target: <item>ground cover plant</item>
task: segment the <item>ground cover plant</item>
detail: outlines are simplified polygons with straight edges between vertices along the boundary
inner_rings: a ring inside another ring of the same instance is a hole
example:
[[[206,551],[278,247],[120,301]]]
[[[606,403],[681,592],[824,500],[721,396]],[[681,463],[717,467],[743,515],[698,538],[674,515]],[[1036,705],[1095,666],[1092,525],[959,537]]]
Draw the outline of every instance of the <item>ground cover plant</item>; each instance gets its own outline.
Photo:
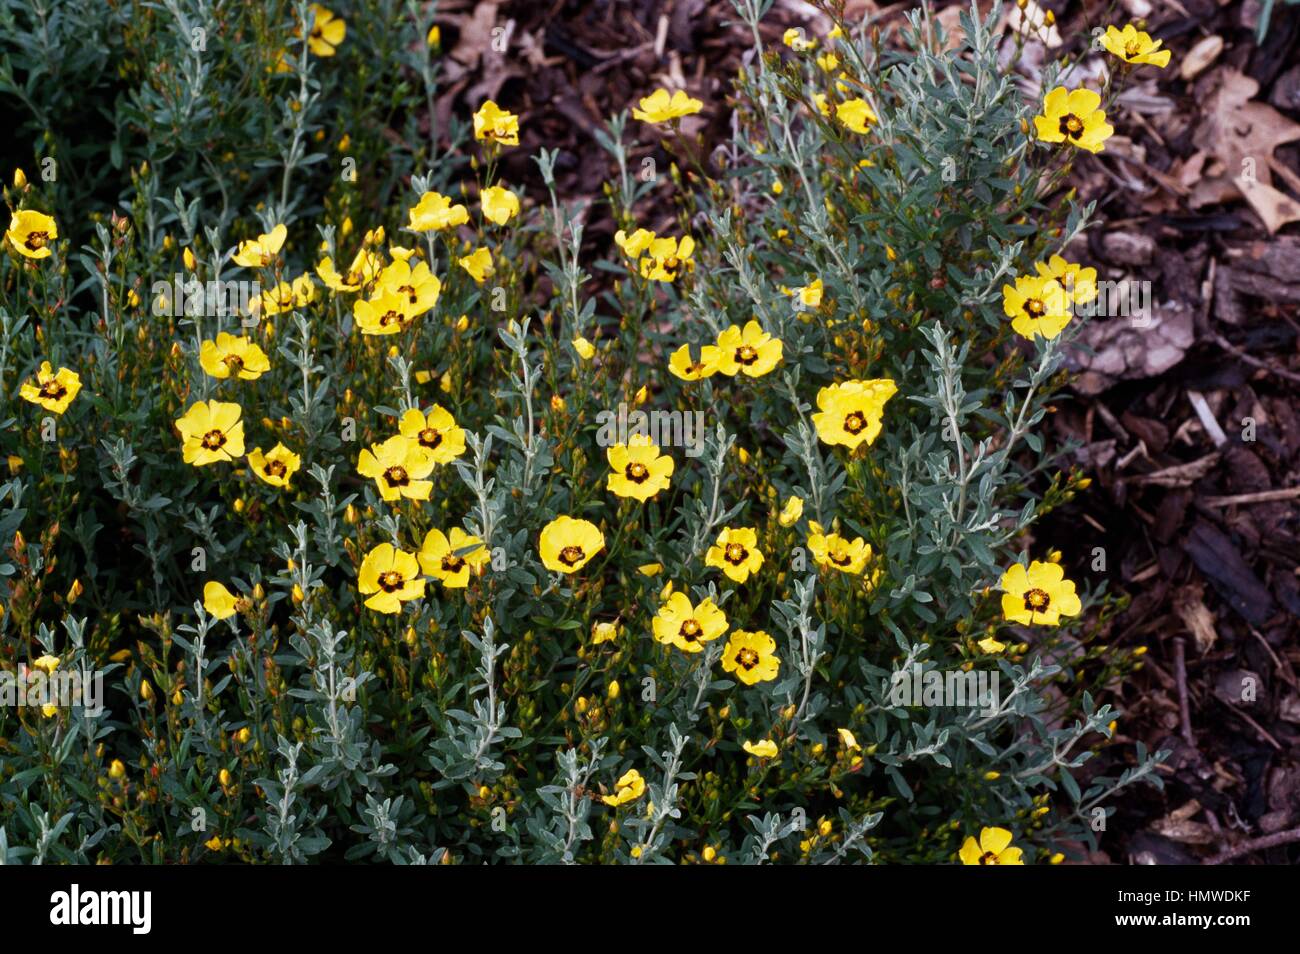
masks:
[[[1059,85],[1049,66],[1044,98],[1027,102],[998,60],[993,15],[967,14],[955,45],[923,8],[896,43],[833,9],[835,30],[762,44],[760,0],[735,3],[756,44],[730,95],[738,117],[729,142],[691,137],[682,122],[709,105],[668,88],[629,104],[598,136],[621,172],[603,190],[619,234],[595,255],[583,241],[583,210],[557,191],[555,151],[532,157],[546,190],[533,196],[499,174],[526,121],[487,99],[440,131],[433,108],[443,65],[434,7],[376,0],[343,6],[167,0],[161,4],[7,3],[0,89],[19,118],[0,280],[0,439],[8,463],[0,491],[0,666],[28,690],[77,672],[103,675],[102,705],[10,704],[0,709],[0,857],[23,862],[761,863],[1057,863],[1087,848],[1129,785],[1156,783],[1159,754],[1135,748],[1123,773],[1092,775],[1087,764],[1121,716],[1102,698],[1142,660],[1097,638],[1114,604],[1096,578],[1065,578],[1062,540],[1036,539],[1033,524],[1087,485],[1044,434],[1066,376],[1062,353],[1099,297],[1095,271],[1061,256],[1093,210],[1055,197],[1078,154],[1105,149],[1108,105],[1131,72],[1167,66],[1167,50],[1122,22],[1097,38],[1118,65],[1101,92]],[[673,160],[665,168],[628,152],[629,124],[655,126]],[[649,199],[663,178],[674,186],[671,209]]]

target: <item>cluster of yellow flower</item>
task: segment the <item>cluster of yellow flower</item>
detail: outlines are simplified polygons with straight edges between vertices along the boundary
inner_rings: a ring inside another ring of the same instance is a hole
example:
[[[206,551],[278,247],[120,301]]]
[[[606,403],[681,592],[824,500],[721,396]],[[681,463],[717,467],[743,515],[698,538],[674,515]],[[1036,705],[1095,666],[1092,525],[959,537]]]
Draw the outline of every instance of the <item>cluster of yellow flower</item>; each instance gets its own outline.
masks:
[[[681,271],[691,272],[694,268],[693,255],[695,244],[691,236],[684,236],[679,239],[668,237],[658,237],[654,232],[638,227],[630,236],[620,229],[615,236],[616,243],[637,266],[641,276],[649,280],[665,282],[673,282]]]
[[[719,373],[733,377],[739,374],[754,378],[763,376],[772,371],[783,358],[783,342],[762,329],[757,320],[751,320],[743,327],[733,325],[721,332],[714,345],[704,345],[700,350],[700,360],[692,360],[689,345],[681,345],[670,357],[669,370],[674,376],[687,381],[699,380]]]

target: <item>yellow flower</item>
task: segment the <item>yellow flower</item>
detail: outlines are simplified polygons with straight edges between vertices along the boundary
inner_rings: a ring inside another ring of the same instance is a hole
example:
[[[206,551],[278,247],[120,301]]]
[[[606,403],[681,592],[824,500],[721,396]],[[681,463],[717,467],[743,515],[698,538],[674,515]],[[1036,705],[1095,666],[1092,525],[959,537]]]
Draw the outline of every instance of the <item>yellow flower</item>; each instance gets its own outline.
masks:
[[[842,727],[837,729],[838,734],[842,744],[850,751],[860,749],[860,746],[851,730]]]
[[[261,293],[259,309],[268,317],[280,314],[293,308],[295,297],[293,287],[289,282],[281,281],[275,287]]]
[[[118,779],[125,777],[126,773],[126,768],[124,763],[120,759],[115,759],[110,763],[109,774],[111,778]]]
[[[469,255],[458,259],[458,264],[470,274],[479,285],[495,272],[491,252],[485,247],[480,247]]]
[[[248,461],[255,475],[269,485],[284,488],[289,487],[289,482],[301,464],[301,457],[291,451],[281,443],[277,443],[270,452],[264,455],[261,448],[257,448],[248,455]]]
[[[651,123],[662,123],[699,112],[703,106],[702,102],[691,97],[683,91],[679,90],[671,94],[663,87],[639,101],[639,108],[633,108],[632,114],[635,119]]]
[[[655,233],[643,228],[638,228],[630,235],[620,229],[615,236],[615,241],[624,254],[633,259],[638,259],[650,249],[651,245],[656,239]]]
[[[817,564],[851,574],[861,574],[872,554],[872,548],[860,536],[850,541],[836,533],[826,534],[822,533],[820,527],[814,526],[814,530],[807,543]]]
[[[999,654],[1007,648],[1007,644],[1003,643],[992,637],[988,637],[977,642],[978,647],[984,652],[990,654]]]
[[[605,545],[604,537],[598,527],[586,520],[573,518],[566,515],[552,520],[541,532],[539,544],[541,559],[547,569],[563,573],[574,573],[587,564]]]
[[[769,759],[775,757],[778,753],[778,748],[774,741],[768,739],[764,739],[756,742],[745,741],[742,746],[744,751],[760,759]]]
[[[413,318],[409,310],[409,299],[407,295],[394,290],[376,289],[374,296],[369,299],[358,298],[353,305],[353,315],[357,326],[363,334],[376,335],[387,335],[396,334],[408,327]]]
[[[756,320],[750,320],[743,329],[736,325],[732,325],[720,334],[717,341],[718,351],[718,370],[725,375],[734,376],[739,372],[749,377],[757,377],[767,374],[781,361],[783,353],[783,342],[765,332]]]
[[[789,527],[794,525],[802,515],[804,502],[802,498],[792,495],[786,501],[778,517],[778,521],[782,527]]]
[[[520,212],[520,202],[518,196],[508,189],[497,186],[492,186],[483,190],[480,199],[481,209],[484,217],[498,225],[503,225]]]
[[[206,340],[201,344],[199,358],[202,369],[211,377],[225,379],[234,376],[243,380],[255,380],[270,369],[269,358],[259,346],[246,337],[236,337],[225,332],[219,332],[215,340]]]
[[[1100,95],[1091,89],[1082,88],[1071,91],[1063,87],[1057,87],[1048,93],[1044,102],[1044,113],[1034,117],[1038,140],[1049,143],[1067,142],[1093,153],[1103,151],[1104,142],[1113,132],[1113,127],[1106,122],[1106,115],[1100,107],[1101,101]]]
[[[1076,264],[1067,262],[1061,255],[1052,255],[1047,263],[1037,262],[1035,266],[1040,278],[1055,279],[1063,289],[1068,302],[1087,303],[1096,297],[1097,293],[1096,277],[1097,273],[1095,268],[1084,268]]]
[[[28,401],[36,404],[61,416],[80,391],[81,385],[78,373],[62,367],[55,373],[49,361],[43,361],[33,379],[22,384],[19,396]]]
[[[205,611],[218,620],[224,620],[234,615],[238,610],[240,601],[222,582],[210,581],[205,584],[203,591],[203,604]]]
[[[491,100],[486,100],[473,116],[473,127],[476,140],[493,142],[505,146],[517,146],[519,142],[518,137],[518,116],[501,109]]]
[[[579,336],[570,343],[583,361],[590,360],[595,353],[595,347],[585,337]]]
[[[650,243],[647,254],[639,260],[639,269],[642,277],[652,281],[673,282],[677,276],[679,269],[693,270],[694,266],[692,259],[695,244],[692,236],[684,236],[679,239],[669,237],[653,239]]]
[[[436,465],[448,464],[465,452],[465,432],[456,423],[451,413],[436,403],[425,414],[414,407],[406,411],[399,422],[399,433],[417,443]]]
[[[426,37],[426,42],[429,47],[437,49],[441,44],[441,34],[439,25],[435,24],[429,30]]]
[[[1010,847],[1013,836],[1009,831],[998,827],[986,828],[982,830],[978,841],[972,836],[968,836],[960,850],[959,855],[963,865],[1023,865],[1022,849]]]
[[[803,29],[791,27],[784,32],[782,42],[796,52],[810,51],[816,47],[818,41],[806,37]]]
[[[490,553],[480,538],[469,534],[457,527],[453,527],[448,534],[433,528],[426,535],[418,555],[419,563],[424,572],[438,580],[447,588],[463,588],[467,586],[471,570],[477,574],[490,559]]]
[[[424,262],[417,262],[413,268],[407,260],[398,259],[382,270],[378,277],[376,285],[377,290],[405,296],[406,301],[403,310],[410,320],[429,311],[436,305],[441,289],[441,282],[432,272],[428,264]]]
[[[603,796],[602,801],[607,805],[615,807],[637,800],[644,794],[646,788],[644,780],[636,769],[630,769],[617,781],[615,794]]]
[[[346,32],[346,24],[344,20],[319,4],[311,4],[310,8],[314,15],[314,21],[308,37],[308,48],[314,54],[321,57],[334,57],[337,47],[343,42]]]
[[[1027,625],[1058,626],[1061,616],[1074,616],[1081,612],[1081,603],[1076,593],[1074,583],[1064,578],[1064,572],[1060,564],[1032,561],[1027,569],[1019,563],[1013,564],[1003,575],[1001,579],[1003,613],[1006,620]]]
[[[1145,32],[1140,31],[1132,24],[1128,24],[1121,31],[1112,25],[1107,27],[1106,33],[1101,39],[1102,47],[1126,63],[1153,65],[1160,68],[1166,67],[1171,57],[1171,50],[1160,50],[1163,41],[1153,39]]]
[[[776,654],[776,643],[770,635],[763,631],[748,632],[743,630],[734,630],[722,654],[722,668],[729,673],[734,673],[741,682],[751,686],[759,682],[771,681],[776,678],[780,665],[780,660]]]
[[[415,206],[408,210],[409,219],[408,228],[413,231],[420,232],[453,228],[468,222],[468,211],[464,205],[453,204],[451,199],[435,191],[424,192]]]
[[[592,630],[592,641],[593,645],[597,645],[615,640],[618,635],[619,629],[616,623],[605,621],[595,623]]]
[[[833,52],[828,52],[816,58],[817,65],[825,72],[831,72],[839,66],[840,62],[838,57]]]
[[[32,663],[32,668],[41,671],[51,676],[60,663],[60,658],[46,654],[40,657]],[[59,710],[59,705],[48,703],[40,706],[43,718],[54,718]]]
[[[293,280],[292,287],[294,298],[294,307],[301,308],[315,300],[316,294],[316,285],[308,273],[303,273]]]
[[[286,225],[281,224],[274,227],[270,233],[260,234],[257,239],[241,241],[233,260],[236,264],[250,268],[265,268],[274,260],[283,246],[287,233]]]
[[[364,595],[373,594],[364,602],[367,607],[380,613],[391,614],[400,612],[404,602],[424,597],[426,581],[419,577],[420,567],[415,554],[397,549],[388,543],[382,543],[371,550],[364,558],[358,574],[358,590]]]
[[[818,278],[812,282],[795,290],[800,306],[806,308],[816,308],[821,305],[824,289],[822,280]]]
[[[23,256],[30,259],[41,259],[51,256],[52,250],[48,244],[58,238],[57,224],[53,218],[43,213],[33,210],[21,210],[13,213],[6,237],[11,245]]]
[[[663,568],[662,564],[657,562],[644,564],[638,566],[638,571],[642,574],[648,577],[653,577],[659,574]]]
[[[1031,341],[1036,336],[1052,339],[1059,335],[1070,320],[1069,303],[1063,288],[1055,279],[1024,275],[1016,277],[1015,285],[1003,285],[1003,312],[1012,319],[1012,329]]]
[[[721,350],[716,345],[705,345],[700,348],[700,359],[694,362],[690,356],[690,346],[684,343],[670,356],[669,369],[672,374],[682,380],[691,381],[709,377],[718,372],[721,356]]]
[[[867,102],[860,98],[854,98],[838,103],[835,107],[836,117],[840,123],[850,130],[860,134],[868,132],[869,126],[877,122],[878,118]]]
[[[362,286],[374,280],[383,265],[381,259],[368,249],[363,248],[357,253],[345,274],[341,275],[337,272],[331,258],[325,258],[316,266],[316,273],[332,291],[353,292],[360,290]]]
[[[817,399],[818,412],[812,415],[812,420],[822,441],[832,445],[843,445],[854,451],[863,443],[872,444],[881,431],[884,405],[898,390],[893,380],[885,378],[868,380],[851,380],[823,388],[819,391]]]
[[[659,454],[659,448],[651,443],[647,436],[638,434],[630,437],[628,445],[614,444],[607,449],[607,458],[612,469],[607,479],[607,489],[619,497],[636,499],[643,502],[669,487],[675,464],[672,456]]]
[[[719,533],[715,545],[710,547],[706,553],[705,562],[707,566],[719,568],[731,579],[738,583],[744,583],[751,574],[757,573],[764,561],[763,555],[757,548],[757,535],[754,528],[743,527],[734,529],[727,527]]]
[[[199,466],[236,459],[244,455],[244,437],[241,406],[237,404],[213,400],[196,402],[175,422],[183,441],[183,462]]]
[[[727,630],[729,625],[725,613],[708,598],[694,606],[684,592],[675,592],[669,596],[652,621],[652,631],[655,640],[661,644],[674,646],[688,653],[699,653],[706,643],[721,637]]]
[[[435,466],[434,460],[414,439],[398,434],[361,452],[358,462],[358,473],[375,480],[383,500],[391,502],[401,497],[417,500],[428,500],[433,483],[425,479]]]

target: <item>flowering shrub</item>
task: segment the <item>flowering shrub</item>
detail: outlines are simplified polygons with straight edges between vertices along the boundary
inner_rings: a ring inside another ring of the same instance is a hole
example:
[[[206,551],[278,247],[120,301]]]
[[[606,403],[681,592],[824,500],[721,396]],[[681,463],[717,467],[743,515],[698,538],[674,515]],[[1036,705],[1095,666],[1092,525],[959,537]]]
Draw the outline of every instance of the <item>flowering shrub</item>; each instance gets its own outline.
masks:
[[[1087,483],[1056,468],[1040,427],[1063,383],[1062,354],[1096,274],[1061,256],[1091,212],[1059,197],[1076,150],[1101,150],[1110,131],[1099,94],[1060,88],[1027,105],[998,65],[992,19],[963,18],[964,42],[950,53],[923,11],[896,47],[843,21],[830,35],[759,50],[735,87],[736,137],[713,145],[686,136],[681,121],[710,104],[661,89],[613,119],[600,139],[620,171],[604,192],[620,228],[614,247],[590,251],[579,212],[555,192],[554,152],[535,157],[548,196],[536,204],[496,171],[527,121],[489,101],[441,135],[419,124],[438,82],[437,31],[422,4],[364,0],[347,8],[177,0],[130,10],[71,0],[55,16],[33,3],[7,31],[0,88],[23,101],[42,177],[14,174],[0,283],[0,380],[7,475],[0,485],[0,664],[8,674],[101,673],[103,705],[0,707],[0,856],[14,860],[164,862],[372,859],[396,862],[1027,862],[1055,860],[1096,833],[1125,785],[1157,780],[1146,752],[1115,778],[1086,772],[1117,715],[1094,698],[1138,663],[1096,639],[1110,610],[1100,587],[1063,571],[1059,541],[1035,541],[1031,525]],[[80,125],[116,75],[132,84],[104,137],[88,139]],[[629,122],[656,133],[676,160],[667,171],[633,158]],[[673,210],[649,200],[664,175],[673,183]],[[759,0],[736,2],[758,43]]]

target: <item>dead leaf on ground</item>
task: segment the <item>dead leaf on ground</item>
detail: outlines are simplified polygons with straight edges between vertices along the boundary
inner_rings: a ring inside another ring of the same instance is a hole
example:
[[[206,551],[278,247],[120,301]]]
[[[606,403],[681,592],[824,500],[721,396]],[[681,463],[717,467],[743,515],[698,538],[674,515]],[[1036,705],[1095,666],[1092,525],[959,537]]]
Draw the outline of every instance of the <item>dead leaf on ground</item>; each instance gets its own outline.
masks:
[[[1245,198],[1257,212],[1271,234],[1289,221],[1300,220],[1300,204],[1273,187],[1270,164],[1274,161],[1273,151],[1280,145],[1300,139],[1300,126],[1266,103],[1252,100],[1260,90],[1258,81],[1226,66],[1209,75],[1203,83],[1208,90],[1202,121],[1193,133],[1193,145],[1213,158],[1189,198],[1189,207],[1194,208]]]
[[[1173,610],[1194,638],[1197,650],[1203,655],[1213,647],[1217,640],[1214,618],[1203,602],[1203,586],[1198,583],[1193,583],[1176,590],[1173,600]]]

